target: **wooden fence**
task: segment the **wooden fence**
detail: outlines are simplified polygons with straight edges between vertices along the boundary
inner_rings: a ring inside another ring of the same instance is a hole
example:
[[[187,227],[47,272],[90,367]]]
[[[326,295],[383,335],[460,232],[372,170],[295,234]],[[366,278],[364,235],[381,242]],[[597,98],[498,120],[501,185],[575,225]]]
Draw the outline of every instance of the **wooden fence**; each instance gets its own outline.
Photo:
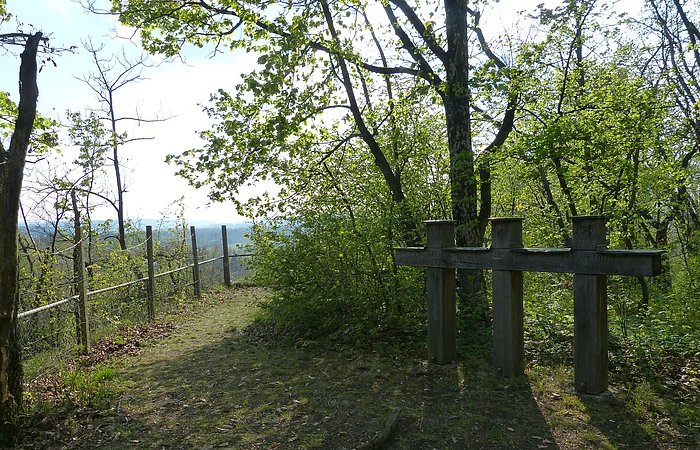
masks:
[[[656,276],[662,272],[661,256],[664,252],[653,250],[608,250],[606,235],[606,219],[601,216],[576,216],[571,218],[573,225],[573,248],[557,249],[523,248],[522,218],[492,218],[492,246],[488,248],[464,248],[455,246],[453,221],[427,221],[427,247],[400,248],[396,250],[396,265],[427,267],[428,321],[428,354],[431,361],[438,364],[448,364],[456,358],[456,324],[455,269],[492,269],[493,327],[493,364],[497,373],[506,376],[522,376],[524,369],[523,272],[574,273],[574,346],[575,390],[590,394],[600,394],[608,388],[607,319],[607,275],[642,276]]]
[[[221,227],[222,255],[200,261],[201,253],[197,246],[197,235],[195,226],[190,227],[191,263],[157,273],[158,264],[154,255],[154,240],[152,226],[146,226],[146,240],[137,246],[145,245],[145,256],[147,267],[147,276],[104,288],[88,291],[86,282],[88,278],[83,260],[83,239],[81,235],[80,218],[76,215],[75,232],[73,246],[73,282],[66,285],[73,285],[74,295],[18,314],[18,325],[25,361],[31,361],[33,357],[39,355],[39,364],[45,365],[46,354],[53,352],[57,354],[52,359],[65,359],[59,353],[71,353],[77,344],[82,353],[89,354],[91,344],[122,326],[154,321],[158,315],[177,309],[177,302],[173,306],[173,297],[201,299],[203,291],[218,284],[231,287],[232,271],[231,259],[235,260],[239,265],[233,268],[236,277],[244,276],[247,270],[241,259],[252,255],[246,254],[229,255],[226,225]],[[158,280],[167,278],[171,281],[172,289],[158,289]],[[103,296],[109,293],[113,296],[110,302],[93,300],[98,296]],[[38,371],[30,368],[30,377]]]

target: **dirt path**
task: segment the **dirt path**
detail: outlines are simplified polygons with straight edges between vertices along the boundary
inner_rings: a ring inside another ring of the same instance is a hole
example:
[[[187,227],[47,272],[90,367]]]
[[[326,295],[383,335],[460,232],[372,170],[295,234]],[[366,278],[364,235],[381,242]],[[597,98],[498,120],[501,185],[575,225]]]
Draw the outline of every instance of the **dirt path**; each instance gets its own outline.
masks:
[[[487,361],[468,362],[439,367],[427,363],[423,349],[339,352],[310,348],[278,347],[263,328],[251,325],[257,302],[266,294],[253,288],[216,294],[213,305],[201,308],[170,335],[134,355],[117,360],[110,410],[116,413],[93,412],[73,420],[82,431],[50,448],[283,449],[350,449],[370,440],[397,406],[403,410],[386,448],[395,449],[439,449],[651,448],[670,447],[648,433],[614,395],[594,400],[576,396],[568,386],[572,375],[570,369],[530,371],[527,378],[505,379],[492,376]],[[48,448],[39,444],[22,448]],[[672,446],[678,447],[681,442],[675,439]]]

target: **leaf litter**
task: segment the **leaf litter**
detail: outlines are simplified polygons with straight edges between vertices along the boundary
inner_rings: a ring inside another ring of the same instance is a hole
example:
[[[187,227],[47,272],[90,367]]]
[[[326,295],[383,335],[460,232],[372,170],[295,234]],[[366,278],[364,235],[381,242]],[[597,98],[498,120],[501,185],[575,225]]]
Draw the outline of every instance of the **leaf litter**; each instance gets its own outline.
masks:
[[[381,343],[374,349],[345,349],[332,347],[287,345],[271,328],[254,321],[258,303],[267,295],[262,289],[249,288],[212,294],[208,303],[179,320],[132,328],[95,346],[93,355],[74,359],[60,371],[32,381],[27,388],[33,407],[25,417],[24,432],[15,448],[88,449],[98,448],[239,449],[353,449],[369,442],[381,431],[391,411],[401,407],[402,413],[383,448],[396,449],[441,448],[457,449],[476,448],[697,448],[699,429],[678,424],[672,410],[659,401],[653,415],[637,415],[622,392],[603,400],[590,401],[576,395],[570,385],[571,367],[529,367],[526,378],[504,379],[492,375],[488,361],[466,357],[454,364],[437,366],[427,363],[423,348]],[[92,388],[100,391],[82,398],[66,377],[75,372],[112,374]]]

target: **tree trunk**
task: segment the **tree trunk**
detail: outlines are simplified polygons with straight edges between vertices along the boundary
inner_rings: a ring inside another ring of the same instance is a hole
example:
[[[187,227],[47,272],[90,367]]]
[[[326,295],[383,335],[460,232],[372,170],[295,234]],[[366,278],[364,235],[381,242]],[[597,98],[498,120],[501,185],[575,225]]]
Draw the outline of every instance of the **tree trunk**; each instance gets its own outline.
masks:
[[[662,275],[653,279],[661,292],[671,292],[672,284],[670,260],[669,251],[667,251],[662,254]],[[657,249],[668,249],[668,233],[670,221],[670,217],[666,219],[655,224],[656,229],[655,238],[655,245]]]
[[[9,391],[13,397],[15,402],[14,406],[17,412],[21,408],[23,395],[23,372],[21,346],[17,316],[18,311],[15,311],[8,349],[9,357],[8,377]]]
[[[113,133],[112,139],[114,139],[113,148],[113,166],[114,166],[118,200],[117,216],[118,224],[118,240],[121,250],[126,250],[125,226],[124,213],[124,188],[122,182],[120,167],[117,139],[116,121],[114,111],[112,93],[110,90],[109,95],[109,101],[111,128]]]
[[[451,197],[453,218],[456,222],[455,236],[457,246],[476,247],[483,245],[483,235],[480,234],[477,191],[477,182],[475,170],[475,160],[472,142],[471,103],[468,62],[469,57],[468,44],[468,10],[466,2],[458,0],[445,0],[446,27],[448,50],[445,60],[446,82],[444,101],[450,163]],[[457,273],[460,298],[460,310],[470,316],[483,316],[489,311],[485,296],[485,284],[483,271],[472,271],[462,270]]]
[[[38,91],[36,83],[37,69],[36,56],[43,34],[37,33],[28,38],[22,55],[19,75],[20,91],[19,110],[8,152],[0,147],[0,431],[0,443],[12,439],[17,421],[17,413],[21,404],[21,361],[17,346],[16,331],[16,320],[18,304],[18,217],[25,159],[36,114]]]
[[[466,3],[458,0],[445,0],[446,27],[448,46],[448,54],[445,62],[446,72],[446,82],[444,102],[450,162],[451,191],[453,218],[457,223],[456,238],[457,246],[477,246],[481,244],[481,238],[478,234],[477,195],[477,184],[475,173],[471,126],[471,97],[469,83],[468,60],[467,10]]]

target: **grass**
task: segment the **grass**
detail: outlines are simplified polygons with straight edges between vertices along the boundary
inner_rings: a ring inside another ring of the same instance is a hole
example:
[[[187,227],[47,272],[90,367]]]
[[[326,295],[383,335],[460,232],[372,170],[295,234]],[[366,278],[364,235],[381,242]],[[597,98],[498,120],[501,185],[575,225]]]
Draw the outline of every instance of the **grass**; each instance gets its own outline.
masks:
[[[352,449],[373,438],[396,407],[403,409],[386,449],[554,449],[607,448],[612,449],[699,448],[700,434],[697,424],[683,419],[698,413],[697,396],[682,404],[650,383],[630,384],[612,377],[610,393],[600,396],[577,395],[572,389],[573,369],[567,365],[550,366],[529,364],[524,377],[510,379],[494,376],[487,359],[462,357],[458,363],[439,367],[427,362],[424,346],[382,344],[373,349],[325,349],[317,345],[287,346],[267,328],[252,321],[264,291],[252,288],[214,293],[209,303],[152,339],[140,337],[139,345],[133,345],[134,335],[123,336],[119,348],[138,348],[121,356],[69,370],[54,384],[65,392],[52,402],[30,392],[35,404],[17,448],[311,449]]]

